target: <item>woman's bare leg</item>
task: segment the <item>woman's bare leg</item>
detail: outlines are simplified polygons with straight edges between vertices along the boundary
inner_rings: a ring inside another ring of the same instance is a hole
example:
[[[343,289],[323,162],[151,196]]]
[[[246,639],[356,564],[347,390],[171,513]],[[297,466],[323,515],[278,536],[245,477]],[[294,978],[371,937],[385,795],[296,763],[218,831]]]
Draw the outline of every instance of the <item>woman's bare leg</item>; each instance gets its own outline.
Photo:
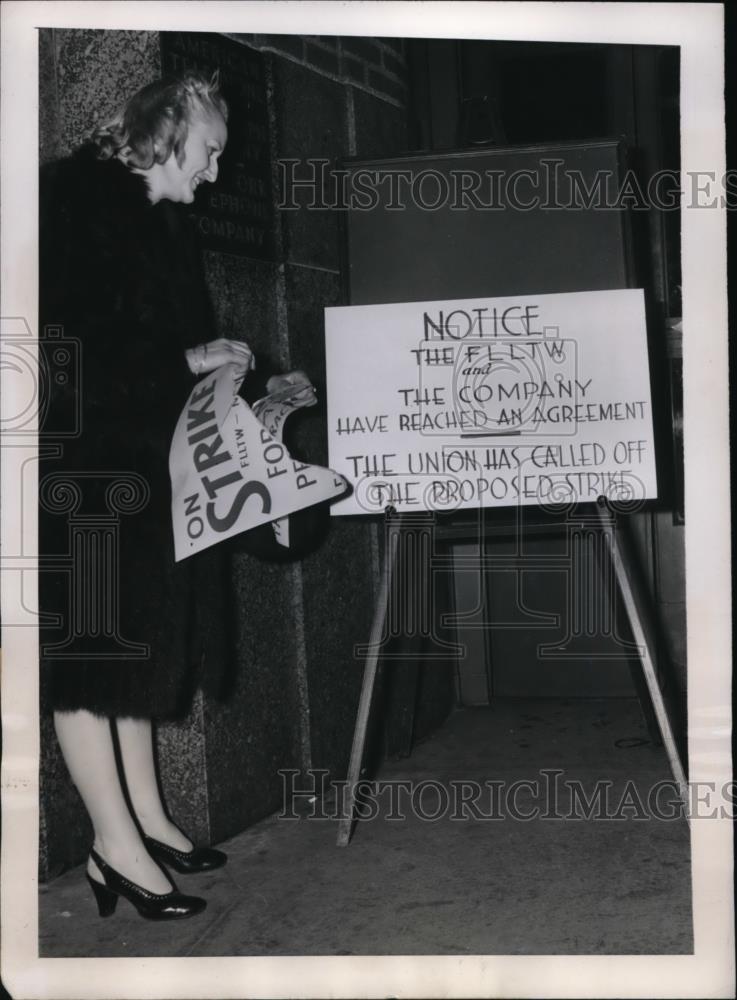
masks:
[[[133,882],[155,893],[166,893],[173,887],[162,870],[148,854],[125,801],[116,763],[109,721],[83,709],[69,712],[54,712],[54,718],[57,737],[68,769],[89,814],[94,830],[94,848],[114,868]],[[104,881],[94,862],[90,857],[87,872],[98,881]]]
[[[150,720],[133,718],[117,718],[116,722],[123,766],[130,799],[139,822],[147,835],[179,850],[188,851],[193,847],[192,843],[167,816],[161,798],[156,776],[152,726]]]

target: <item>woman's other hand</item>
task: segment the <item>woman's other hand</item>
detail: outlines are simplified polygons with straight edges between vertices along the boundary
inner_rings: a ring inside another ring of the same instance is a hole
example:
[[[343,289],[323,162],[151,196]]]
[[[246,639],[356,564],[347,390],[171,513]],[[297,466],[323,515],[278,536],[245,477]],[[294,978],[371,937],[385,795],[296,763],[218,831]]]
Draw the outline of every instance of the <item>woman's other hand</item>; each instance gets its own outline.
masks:
[[[254,367],[253,353],[245,342],[224,338],[220,338],[213,341],[195,347],[185,352],[186,357],[191,373],[198,376],[214,370],[228,363],[234,363],[248,370]]]

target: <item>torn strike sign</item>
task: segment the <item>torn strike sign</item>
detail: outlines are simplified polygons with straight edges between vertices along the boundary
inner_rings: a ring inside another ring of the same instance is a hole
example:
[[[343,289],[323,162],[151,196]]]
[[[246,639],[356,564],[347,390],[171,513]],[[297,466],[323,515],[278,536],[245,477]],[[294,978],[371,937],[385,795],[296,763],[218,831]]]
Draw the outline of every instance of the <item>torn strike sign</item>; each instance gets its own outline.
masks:
[[[223,540],[267,522],[277,522],[275,535],[282,545],[288,537],[283,519],[295,511],[342,495],[348,487],[344,478],[328,469],[294,460],[280,440],[284,422],[291,411],[314,401],[314,390],[301,372],[269,381],[270,395],[256,403],[253,410],[237,394],[245,373],[244,367],[228,363],[201,380],[192,391],[177,424],[170,451],[169,466],[172,489],[172,510],[176,562]],[[255,414],[267,417],[268,429]]]

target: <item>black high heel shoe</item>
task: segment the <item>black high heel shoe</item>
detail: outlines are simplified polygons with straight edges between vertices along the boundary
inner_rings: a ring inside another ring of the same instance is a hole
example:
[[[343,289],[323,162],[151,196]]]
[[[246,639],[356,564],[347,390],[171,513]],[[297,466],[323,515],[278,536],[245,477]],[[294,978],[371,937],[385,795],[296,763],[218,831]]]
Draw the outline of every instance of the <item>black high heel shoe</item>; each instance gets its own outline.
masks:
[[[173,868],[180,874],[187,874],[208,871],[219,868],[225,865],[228,857],[225,853],[212,848],[195,847],[189,852],[181,851],[152,838],[144,836],[144,842],[150,854],[158,861]]]
[[[119,897],[123,897],[133,904],[141,916],[147,919],[159,921],[179,919],[196,915],[204,910],[207,904],[203,898],[184,895],[174,887],[172,891],[162,894],[153,893],[136,884],[131,882],[105,862],[94,849],[90,849],[90,856],[97,866],[104,879],[104,883],[100,883],[87,874],[87,878],[94,894],[100,917],[108,917],[115,911]]]

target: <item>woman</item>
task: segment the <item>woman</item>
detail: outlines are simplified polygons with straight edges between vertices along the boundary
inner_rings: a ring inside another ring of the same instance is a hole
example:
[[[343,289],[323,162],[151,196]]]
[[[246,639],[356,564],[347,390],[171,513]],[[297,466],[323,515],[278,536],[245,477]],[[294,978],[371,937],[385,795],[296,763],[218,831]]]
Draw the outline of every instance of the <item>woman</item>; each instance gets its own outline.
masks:
[[[216,548],[174,564],[167,455],[174,425],[197,376],[230,361],[250,368],[252,356],[244,342],[216,338],[203,276],[181,205],[191,204],[200,185],[214,182],[227,137],[227,108],[214,80],[188,75],[154,82],[143,89],[71,159],[54,165],[43,179],[41,207],[41,317],[43,325],[62,325],[65,336],[79,339],[82,385],[54,385],[45,429],[51,438],[70,405],[80,404],[81,435],[64,445],[62,458],[43,461],[40,480],[42,553],[47,556],[65,545],[67,522],[49,513],[60,481],[76,483],[83,512],[104,513],[112,480],[133,483],[141,496],[141,512],[120,517],[120,549],[113,579],[99,584],[119,596],[118,652],[114,658],[97,657],[99,632],[59,644],[59,632],[43,635],[42,658],[59,741],[68,769],[89,813],[95,836],[86,871],[102,917],[111,914],[120,896],[129,899],[144,917],[169,920],[202,912],[206,901],[179,893],[162,863],[183,874],[224,865],[225,854],[195,845],[168,817],[157,784],[151,719],[182,717],[199,685],[215,697],[226,696],[230,656],[228,619],[229,593],[222,553]],[[64,601],[70,585],[50,572],[41,574],[42,609],[78,621],[84,609]],[[116,764],[116,742],[124,779]]]

